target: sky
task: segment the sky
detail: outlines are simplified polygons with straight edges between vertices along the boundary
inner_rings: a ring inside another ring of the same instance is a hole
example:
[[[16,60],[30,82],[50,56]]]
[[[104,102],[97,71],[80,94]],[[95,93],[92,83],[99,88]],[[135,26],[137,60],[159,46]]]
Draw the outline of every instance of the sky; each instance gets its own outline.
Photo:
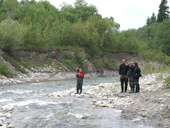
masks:
[[[158,14],[159,6],[161,2],[161,0],[84,0],[89,4],[91,4],[97,7],[98,11],[98,13],[102,15],[103,18],[108,17],[114,17],[115,22],[119,23],[120,25],[120,30],[135,29],[133,28],[137,29],[140,27],[144,26],[146,23],[147,17],[149,16],[150,18],[153,12],[157,15]],[[48,0],[51,4],[60,9],[60,5],[64,2],[68,3],[73,5],[76,0]],[[170,3],[168,3],[169,8],[170,7]],[[38,1],[40,0],[36,0]]]

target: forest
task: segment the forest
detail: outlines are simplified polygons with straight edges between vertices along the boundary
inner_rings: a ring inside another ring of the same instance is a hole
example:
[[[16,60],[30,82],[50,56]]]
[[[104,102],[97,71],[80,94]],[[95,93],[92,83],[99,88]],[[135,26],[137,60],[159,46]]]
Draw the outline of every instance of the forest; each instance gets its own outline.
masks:
[[[119,31],[120,24],[115,22],[113,17],[103,18],[101,14],[99,14],[97,9],[94,5],[90,5],[84,0],[76,0],[73,6],[66,3],[61,4],[61,9],[58,9],[51,4],[47,0],[43,0],[38,2],[34,0],[23,0],[19,2],[16,0],[0,0],[0,47],[5,50],[9,51],[17,49],[42,50],[49,50],[61,48],[84,49],[88,55],[89,59],[98,60],[103,57],[105,53],[112,52],[137,52],[147,61],[162,61],[169,65],[170,61],[170,35],[170,29],[169,8],[167,5],[167,0],[162,0],[158,12],[157,18],[153,12],[152,17],[147,19],[146,24],[142,27],[138,29],[132,29],[124,31]]]

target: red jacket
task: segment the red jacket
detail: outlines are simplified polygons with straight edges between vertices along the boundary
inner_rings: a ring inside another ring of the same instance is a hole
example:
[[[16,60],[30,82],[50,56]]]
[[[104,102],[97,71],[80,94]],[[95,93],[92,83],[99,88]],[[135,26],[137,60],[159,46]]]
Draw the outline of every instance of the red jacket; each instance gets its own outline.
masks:
[[[78,72],[80,73],[76,74],[76,77],[84,77],[83,74],[83,72]]]

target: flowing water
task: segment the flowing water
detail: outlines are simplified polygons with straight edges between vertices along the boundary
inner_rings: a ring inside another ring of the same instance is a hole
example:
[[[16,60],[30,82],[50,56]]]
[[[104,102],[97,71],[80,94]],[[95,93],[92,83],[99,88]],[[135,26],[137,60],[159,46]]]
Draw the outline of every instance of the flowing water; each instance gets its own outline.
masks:
[[[36,83],[30,83],[14,85],[8,85],[0,86],[0,105],[14,106],[14,110],[12,114],[14,118],[12,118],[7,121],[11,123],[17,128],[151,128],[151,127],[136,123],[131,120],[142,119],[144,118],[140,117],[133,117],[133,118],[129,115],[119,114],[121,113],[114,113],[115,109],[111,108],[96,108],[92,105],[90,105],[93,99],[89,98],[76,98],[72,97],[64,98],[50,98],[46,96],[46,94],[64,90],[69,90],[67,89],[75,88],[76,84],[76,79],[67,79],[69,80],[52,81]],[[91,85],[95,86],[100,83],[112,83],[118,81],[118,77],[98,77],[92,78],[84,79],[84,86]],[[84,117],[82,120],[82,115]]]

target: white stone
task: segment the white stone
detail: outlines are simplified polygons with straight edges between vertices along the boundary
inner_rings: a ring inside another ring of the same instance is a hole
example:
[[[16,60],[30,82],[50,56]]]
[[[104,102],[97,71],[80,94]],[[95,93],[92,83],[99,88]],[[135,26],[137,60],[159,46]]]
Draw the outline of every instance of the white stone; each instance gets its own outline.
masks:
[[[142,119],[136,119],[132,120],[132,122],[137,122],[141,120]]]
[[[7,128],[7,124],[2,124],[4,125],[0,128]]]
[[[0,120],[0,126],[3,126],[3,122],[4,121]]]
[[[3,109],[5,111],[11,111],[15,108],[12,106],[4,106]]]
[[[107,97],[103,97],[102,100],[107,100],[108,98]]]
[[[77,95],[76,93],[76,97],[79,98],[82,96],[78,94]]]
[[[6,127],[9,128],[13,128],[15,127],[11,124],[10,124]]]
[[[7,117],[0,117],[0,120],[4,122],[5,122],[6,118]]]
[[[123,113],[123,110],[116,110],[113,112],[118,113]]]
[[[83,115],[79,114],[75,114],[75,117],[78,119],[82,119],[83,117]]]
[[[114,105],[113,104],[109,104],[108,107],[110,108],[114,108]]]
[[[95,103],[96,103],[96,99],[93,99],[92,102]]]
[[[8,113],[6,116],[6,118],[12,118],[12,115]]]
[[[104,103],[101,101],[97,101],[95,105],[99,105]]]

